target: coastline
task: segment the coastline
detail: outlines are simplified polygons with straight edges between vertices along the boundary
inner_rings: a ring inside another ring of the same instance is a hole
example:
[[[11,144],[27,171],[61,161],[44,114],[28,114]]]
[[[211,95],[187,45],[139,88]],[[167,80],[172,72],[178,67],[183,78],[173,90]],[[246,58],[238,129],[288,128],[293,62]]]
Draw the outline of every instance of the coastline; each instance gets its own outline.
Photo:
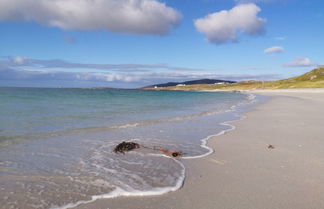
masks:
[[[86,204],[80,205],[75,208],[164,208],[276,208],[280,209],[295,208],[324,208],[324,201],[321,194],[324,194],[324,177],[321,172],[324,168],[324,153],[320,148],[324,146],[324,141],[320,139],[324,132],[320,129],[324,121],[324,111],[320,109],[324,103],[324,91],[280,91],[268,91],[263,92],[259,91],[248,91],[259,94],[270,96],[270,100],[264,104],[258,105],[254,111],[244,114],[248,117],[243,120],[231,123],[236,129],[223,135],[215,137],[207,143],[216,151],[208,157],[182,161],[185,165],[190,164],[187,168],[186,181],[182,189],[160,196],[134,197],[121,197],[110,199],[102,199]],[[275,149],[271,150],[267,149],[268,144],[274,145]]]

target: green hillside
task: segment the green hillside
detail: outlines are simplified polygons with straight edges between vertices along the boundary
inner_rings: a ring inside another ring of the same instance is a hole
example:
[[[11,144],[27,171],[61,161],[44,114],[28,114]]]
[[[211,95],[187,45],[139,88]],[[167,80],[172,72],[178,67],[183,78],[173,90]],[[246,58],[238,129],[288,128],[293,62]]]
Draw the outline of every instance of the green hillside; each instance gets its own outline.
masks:
[[[214,90],[218,89],[223,90],[236,90],[259,89],[279,89],[302,88],[324,88],[324,68],[322,67],[313,70],[300,76],[290,78],[276,81],[268,81],[264,82],[260,81],[245,81],[232,84],[211,84],[191,85],[171,87],[159,88],[156,90]]]

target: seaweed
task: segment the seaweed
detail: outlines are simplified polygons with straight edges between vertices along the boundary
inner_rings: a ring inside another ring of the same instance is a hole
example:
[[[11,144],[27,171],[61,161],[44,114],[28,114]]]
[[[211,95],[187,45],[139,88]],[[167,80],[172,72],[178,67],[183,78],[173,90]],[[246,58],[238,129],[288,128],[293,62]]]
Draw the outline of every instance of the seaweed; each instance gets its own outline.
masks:
[[[134,142],[127,142],[123,141],[123,142],[119,144],[114,148],[114,152],[117,153],[119,152],[120,153],[126,154],[124,153],[135,149],[141,148],[140,147],[140,145]]]
[[[127,152],[131,151],[135,149],[144,148],[153,150],[158,151],[166,155],[168,155],[175,158],[182,156],[182,152],[180,151],[170,151],[166,149],[162,148],[152,147],[154,148],[144,146],[134,142],[127,142],[123,141],[123,142],[119,144],[114,148],[114,152],[116,153],[120,153],[125,154],[125,152]]]

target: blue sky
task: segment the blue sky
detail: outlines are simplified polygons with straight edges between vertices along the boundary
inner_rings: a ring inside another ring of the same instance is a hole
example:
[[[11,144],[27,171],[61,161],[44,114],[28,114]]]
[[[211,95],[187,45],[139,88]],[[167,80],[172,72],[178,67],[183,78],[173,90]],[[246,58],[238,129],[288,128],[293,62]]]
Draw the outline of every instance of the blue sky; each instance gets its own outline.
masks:
[[[98,86],[131,88],[169,81],[180,81],[203,78],[215,78],[235,80],[258,79],[269,80],[289,77],[306,72],[324,63],[324,2],[320,0],[241,0],[125,0],[45,0],[41,2],[37,0],[0,0],[0,86],[67,87],[93,87]]]

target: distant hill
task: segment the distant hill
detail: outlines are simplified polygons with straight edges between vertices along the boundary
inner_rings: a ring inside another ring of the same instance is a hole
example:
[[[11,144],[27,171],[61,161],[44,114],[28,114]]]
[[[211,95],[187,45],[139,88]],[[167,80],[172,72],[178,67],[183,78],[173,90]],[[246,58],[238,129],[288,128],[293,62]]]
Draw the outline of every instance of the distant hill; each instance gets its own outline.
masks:
[[[171,86],[162,88],[165,90],[223,90],[236,90],[259,89],[280,89],[303,88],[324,88],[324,67],[320,67],[309,72],[302,75],[286,79],[279,80],[275,81],[245,81],[234,83],[235,82],[229,83],[215,85],[209,84],[196,84],[181,86]],[[161,88],[157,88],[158,91]]]
[[[170,82],[161,84],[157,84],[144,87],[142,88],[145,89],[149,89],[159,87],[157,88],[180,86],[192,85],[203,84],[224,84],[237,83],[234,81],[223,80],[215,79],[202,79],[198,80],[194,80],[182,82]]]

